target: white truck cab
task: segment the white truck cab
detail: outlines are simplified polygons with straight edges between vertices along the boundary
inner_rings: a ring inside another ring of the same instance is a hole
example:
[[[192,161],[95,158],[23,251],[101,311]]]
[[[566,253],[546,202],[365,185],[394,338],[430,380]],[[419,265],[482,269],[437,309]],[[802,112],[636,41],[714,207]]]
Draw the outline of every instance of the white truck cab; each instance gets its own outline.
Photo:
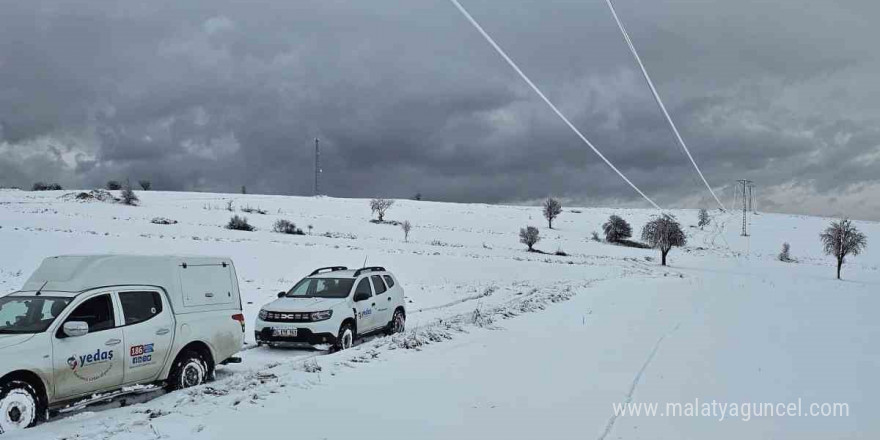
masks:
[[[237,278],[232,262],[229,258],[208,257],[106,255],[48,257],[20,290],[0,298],[0,433],[32,426],[47,419],[49,411],[90,396],[140,384],[164,383],[170,390],[198,385],[212,378],[215,365],[239,360],[234,357],[242,347],[245,330]]]
[[[332,345],[339,349],[349,349],[359,336],[384,331],[389,334],[404,331],[406,317],[403,288],[392,274],[381,267],[369,267],[353,270],[341,266],[318,268],[286,292],[279,292],[278,299],[262,307],[255,324],[255,337],[258,345],[265,344],[271,346],[288,343],[316,345]]]

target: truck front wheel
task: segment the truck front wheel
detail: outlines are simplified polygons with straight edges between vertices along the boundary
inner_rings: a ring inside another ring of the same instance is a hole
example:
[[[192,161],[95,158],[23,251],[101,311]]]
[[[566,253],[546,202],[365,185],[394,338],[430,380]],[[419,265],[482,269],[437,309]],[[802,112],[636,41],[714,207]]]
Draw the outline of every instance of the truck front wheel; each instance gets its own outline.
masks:
[[[44,410],[33,386],[26,382],[18,380],[12,380],[0,385],[0,434],[32,427],[43,420]]]

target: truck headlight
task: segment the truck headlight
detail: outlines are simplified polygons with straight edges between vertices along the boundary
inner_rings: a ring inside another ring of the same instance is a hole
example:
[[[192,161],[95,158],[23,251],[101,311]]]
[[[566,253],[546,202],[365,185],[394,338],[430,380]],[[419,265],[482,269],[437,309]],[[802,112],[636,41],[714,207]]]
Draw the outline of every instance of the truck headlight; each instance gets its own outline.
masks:
[[[312,312],[310,315],[311,321],[321,321],[326,320],[331,318],[332,314],[332,310],[328,310],[326,311]]]
[[[268,314],[268,313],[265,309],[261,309],[259,313],[259,317],[261,320],[265,320],[267,318]]]

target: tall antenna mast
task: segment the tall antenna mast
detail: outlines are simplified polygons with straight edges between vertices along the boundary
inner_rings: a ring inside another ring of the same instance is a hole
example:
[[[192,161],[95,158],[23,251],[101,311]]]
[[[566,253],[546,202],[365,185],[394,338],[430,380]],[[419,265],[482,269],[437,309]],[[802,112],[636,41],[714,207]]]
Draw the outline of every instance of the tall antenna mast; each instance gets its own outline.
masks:
[[[321,172],[320,163],[320,157],[319,140],[317,137],[315,140],[315,172],[314,191],[314,195],[317,196],[320,194],[319,180],[319,176]]]
[[[742,226],[742,236],[748,236],[747,225],[747,214],[749,210],[751,210],[752,201],[751,196],[752,181],[743,179],[737,181],[740,185],[742,204],[743,221]]]

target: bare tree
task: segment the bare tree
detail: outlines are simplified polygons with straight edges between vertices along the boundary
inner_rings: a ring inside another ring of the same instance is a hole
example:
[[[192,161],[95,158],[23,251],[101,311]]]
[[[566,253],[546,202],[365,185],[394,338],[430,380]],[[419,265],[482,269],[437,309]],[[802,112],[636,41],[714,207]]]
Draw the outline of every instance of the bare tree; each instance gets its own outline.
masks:
[[[139,180],[139,184],[142,189],[142,190],[147,191],[151,189],[151,182],[148,180]]]
[[[107,190],[118,190],[122,189],[122,185],[119,181],[113,180],[111,180],[107,182],[106,187]]]
[[[848,255],[858,256],[867,246],[867,240],[865,235],[858,231],[858,230],[849,218],[843,218],[842,220],[832,223],[820,236],[825,253],[829,255],[833,255],[837,260],[837,279],[840,279],[841,269]]]
[[[612,215],[607,222],[603,224],[603,229],[606,237],[606,241],[614,243],[630,238],[632,235],[632,228],[624,219],[616,215]]]
[[[699,226],[701,230],[710,223],[710,217],[707,210],[703,208],[702,207],[699,211],[698,216],[698,226]]]
[[[561,203],[557,200],[551,197],[549,197],[543,204],[543,215],[547,220],[549,229],[552,229],[552,225],[553,221],[556,217],[562,213],[562,207]]]
[[[653,247],[661,251],[661,257],[662,265],[666,267],[667,255],[672,248],[686,245],[686,237],[680,225],[676,220],[674,216],[667,214],[662,214],[646,224],[642,231],[642,239]]]
[[[131,206],[137,206],[139,199],[134,192],[129,181],[126,181],[122,189],[121,196],[123,204]]]
[[[528,226],[525,228],[521,228],[519,234],[521,243],[527,245],[530,252],[534,251],[534,245],[540,241],[540,237],[538,229],[532,226]]]
[[[405,235],[405,241],[408,242],[408,236],[410,232],[412,227],[411,223],[407,220],[406,220],[401,223],[401,227]]]
[[[384,222],[384,218],[386,211],[392,207],[395,201],[386,199],[379,198],[370,200],[370,205],[372,213],[378,214],[378,218],[379,222]]]

